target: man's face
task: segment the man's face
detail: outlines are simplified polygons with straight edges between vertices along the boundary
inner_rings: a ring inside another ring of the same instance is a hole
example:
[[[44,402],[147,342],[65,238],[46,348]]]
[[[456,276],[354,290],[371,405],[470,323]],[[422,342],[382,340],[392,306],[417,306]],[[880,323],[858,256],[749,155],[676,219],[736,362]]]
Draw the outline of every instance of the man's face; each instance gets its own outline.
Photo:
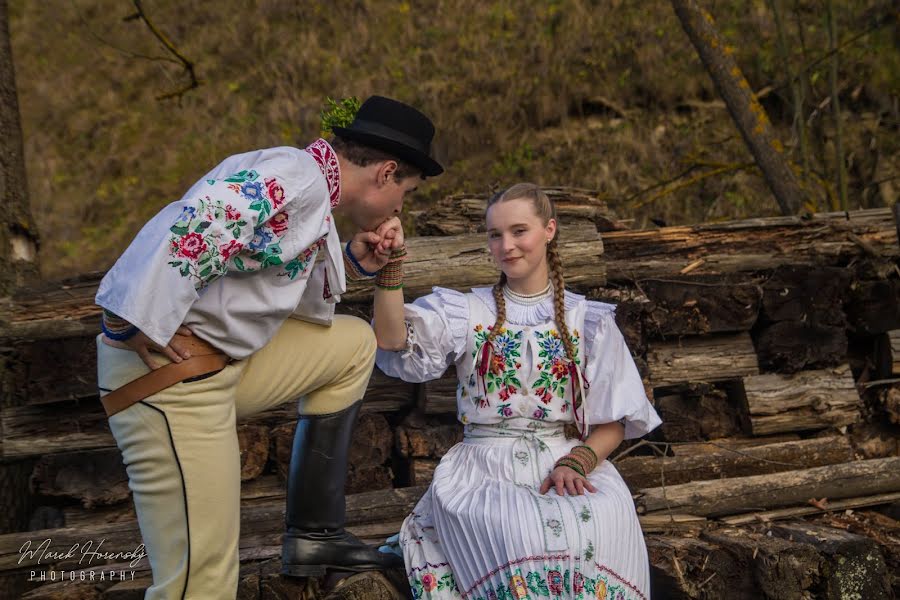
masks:
[[[385,162],[377,169],[373,168],[374,176],[367,179],[358,202],[350,216],[355,225],[363,230],[370,231],[375,230],[383,221],[400,214],[405,196],[415,191],[422,180],[419,176],[408,177],[398,181],[393,176],[394,168],[390,168],[390,161],[385,169]]]

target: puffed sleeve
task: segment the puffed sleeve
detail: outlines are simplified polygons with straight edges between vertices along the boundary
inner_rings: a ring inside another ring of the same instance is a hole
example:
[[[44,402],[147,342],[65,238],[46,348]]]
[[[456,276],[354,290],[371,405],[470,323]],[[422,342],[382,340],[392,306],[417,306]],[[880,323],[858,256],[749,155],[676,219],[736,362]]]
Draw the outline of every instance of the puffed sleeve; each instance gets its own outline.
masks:
[[[615,306],[605,303],[589,301],[585,318],[585,349],[587,358],[585,372],[589,385],[587,393],[586,409],[592,425],[624,420],[626,439],[636,438],[645,435],[661,424],[661,420],[648,399],[639,373],[622,334],[615,321]]]
[[[272,267],[283,268],[280,243],[287,230],[288,212],[305,217],[292,226],[289,235],[293,246],[310,246],[316,242],[329,205],[314,180],[322,174],[297,167],[296,149],[274,148],[229,157],[196,183],[181,200],[169,204],[147,223],[102,280],[95,299],[97,304],[135,325],[156,343],[166,345],[191,308],[214,281],[231,271],[250,272]]]
[[[404,306],[404,310],[407,327],[407,347],[399,351],[378,350],[376,354],[376,364],[385,374],[411,382],[419,383],[439,378],[454,361],[465,352],[469,308],[466,295],[451,289],[435,287],[432,293]]]

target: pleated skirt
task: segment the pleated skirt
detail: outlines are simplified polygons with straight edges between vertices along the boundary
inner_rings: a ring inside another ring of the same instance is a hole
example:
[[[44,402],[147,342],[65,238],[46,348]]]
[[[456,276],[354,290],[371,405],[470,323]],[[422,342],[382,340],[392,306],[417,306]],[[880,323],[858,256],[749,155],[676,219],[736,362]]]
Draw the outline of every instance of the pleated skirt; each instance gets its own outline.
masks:
[[[447,453],[435,471],[432,484],[404,523],[399,538],[411,587],[416,599],[517,600],[525,598],[554,598],[628,600],[649,598],[649,568],[646,548],[630,492],[615,467],[606,460],[587,477],[598,491],[578,496],[559,496],[554,489],[542,496],[538,489],[557,459],[569,452],[578,440],[566,440],[559,425],[538,431],[516,432],[498,431],[493,435],[490,426],[479,426],[479,435],[468,435]]]

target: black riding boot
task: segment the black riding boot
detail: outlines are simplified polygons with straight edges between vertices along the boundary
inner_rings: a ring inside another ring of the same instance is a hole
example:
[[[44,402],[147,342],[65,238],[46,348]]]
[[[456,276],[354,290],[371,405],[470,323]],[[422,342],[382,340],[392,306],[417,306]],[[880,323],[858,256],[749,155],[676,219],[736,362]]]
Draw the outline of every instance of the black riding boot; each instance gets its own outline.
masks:
[[[283,539],[282,564],[282,575],[302,577],[317,577],[325,574],[326,569],[353,571],[380,570],[404,566],[403,559],[394,554],[383,553],[372,547],[364,544],[344,529],[345,517],[345,485],[348,453],[354,426],[362,400],[339,412],[318,416],[301,416],[295,432],[287,490],[286,509],[286,532]]]

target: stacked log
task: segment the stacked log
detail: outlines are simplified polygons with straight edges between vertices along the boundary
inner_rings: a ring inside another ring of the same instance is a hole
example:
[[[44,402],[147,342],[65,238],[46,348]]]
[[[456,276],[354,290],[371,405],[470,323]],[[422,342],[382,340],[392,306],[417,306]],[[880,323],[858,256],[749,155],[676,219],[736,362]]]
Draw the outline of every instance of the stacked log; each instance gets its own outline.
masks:
[[[875,599],[900,591],[894,568],[898,557],[877,511],[900,501],[900,381],[900,247],[894,215],[889,209],[772,218],[632,231],[589,191],[553,188],[562,224],[561,254],[571,289],[617,305],[616,318],[664,424],[645,439],[626,444],[611,458],[633,493],[652,562],[654,597],[679,598],[831,598],[842,592]],[[0,577],[35,598],[75,597],[124,598],[149,586],[149,566],[144,560],[132,581],[76,588],[70,583],[24,582],[17,554],[24,540],[52,538],[54,547],[104,536],[119,551],[140,541],[123,465],[96,396],[94,347],[99,318],[93,299],[101,274],[92,274],[20,293],[5,307],[0,323],[6,364],[4,390],[17,404],[0,412],[0,461],[31,474],[29,485],[20,491],[33,507],[29,524],[0,536]],[[394,534],[428,484],[441,457],[462,437],[455,419],[456,380],[452,367],[440,380],[408,385],[376,372],[367,393],[350,460],[348,508],[351,530],[372,543]],[[296,418],[296,407],[286,404],[239,423],[242,474],[241,598],[324,597],[334,581],[298,582],[278,577],[286,475]],[[483,231],[485,196],[454,196],[415,217],[419,237],[408,239],[407,302],[439,285],[463,290],[496,282],[497,274],[487,255]],[[334,588],[332,597],[387,597],[403,587],[402,573],[359,578]],[[339,311],[370,317],[371,288],[352,283]],[[850,532],[834,527],[835,510],[869,525]]]

